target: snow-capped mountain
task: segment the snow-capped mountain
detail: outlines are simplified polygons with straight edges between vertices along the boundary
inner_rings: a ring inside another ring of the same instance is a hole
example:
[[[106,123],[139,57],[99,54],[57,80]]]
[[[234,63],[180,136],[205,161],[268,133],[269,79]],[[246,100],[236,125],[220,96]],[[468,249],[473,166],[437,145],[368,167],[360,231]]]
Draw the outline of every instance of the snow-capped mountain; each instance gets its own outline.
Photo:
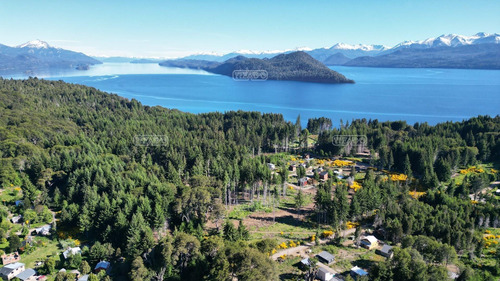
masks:
[[[44,71],[53,68],[68,68],[87,69],[91,65],[102,63],[101,62],[82,53],[66,50],[59,48],[52,47],[46,42],[39,40],[33,40],[17,46],[11,47],[4,45],[0,45],[0,72],[7,73],[23,73],[35,74],[40,71]]]
[[[241,50],[224,54],[212,53],[201,53],[188,56],[180,59],[185,59],[204,60],[221,62],[236,56],[242,55],[249,58],[270,58],[276,55],[296,51],[304,51],[316,59],[328,65],[336,65],[349,59],[354,59],[360,57],[374,57],[382,55],[386,55],[402,49],[427,49],[441,47],[456,47],[483,44],[500,44],[500,34],[490,34],[481,32],[471,36],[458,35],[454,34],[443,35],[419,41],[405,41],[398,44],[391,48],[383,45],[370,45],[360,44],[354,45],[343,43],[337,43],[330,47],[313,49],[305,47],[286,50],[260,51],[246,50]]]
[[[204,60],[221,62],[236,56],[241,55],[250,58],[260,58],[260,59],[273,57],[279,54],[285,54],[297,51],[303,51],[307,53],[317,60],[324,61],[329,57],[338,53],[339,53],[349,58],[353,58],[361,56],[378,54],[388,49],[388,47],[381,45],[351,45],[342,43],[338,43],[329,48],[322,48],[314,49],[307,47],[300,47],[292,49],[280,50],[254,51],[256,50],[240,50],[224,54],[212,52],[199,53],[181,58],[182,59]]]
[[[244,56],[248,58],[260,58],[260,59],[273,57],[279,54],[295,52],[296,51],[311,51],[312,49],[308,47],[299,47],[294,49],[278,50],[265,50],[267,51],[248,50],[244,49],[224,54],[222,54],[215,52],[202,52],[180,58],[181,59],[204,60],[221,62],[237,56]]]
[[[420,68],[462,68],[485,69],[500,69],[500,34],[496,34],[478,33],[471,36],[466,36],[453,34],[443,35],[419,41],[405,41],[386,51],[376,56],[369,56],[359,57],[343,64],[349,66],[387,67]]]
[[[43,41],[36,39],[38,40],[33,40],[20,45],[15,48],[29,48],[42,49],[46,49],[50,48],[49,44],[47,42]]]
[[[406,48],[412,48],[421,49],[437,47],[453,47],[469,45],[482,44],[500,44],[500,35],[496,33],[494,34],[489,34],[481,32],[471,36],[466,36],[454,34],[442,35],[438,37],[429,38],[424,40],[418,41],[405,41],[396,45],[390,50],[396,50]]]
[[[329,48],[332,50],[352,50],[371,51],[383,51],[389,49],[389,47],[382,45],[367,45],[361,44],[353,45],[342,43],[338,43]]]
[[[362,45],[364,44],[353,45],[342,43],[338,43],[329,48],[319,48],[306,52],[314,58],[322,62],[331,61],[330,56],[338,57],[341,55],[347,58],[351,59],[362,56],[375,56],[388,49],[388,47],[381,45]]]

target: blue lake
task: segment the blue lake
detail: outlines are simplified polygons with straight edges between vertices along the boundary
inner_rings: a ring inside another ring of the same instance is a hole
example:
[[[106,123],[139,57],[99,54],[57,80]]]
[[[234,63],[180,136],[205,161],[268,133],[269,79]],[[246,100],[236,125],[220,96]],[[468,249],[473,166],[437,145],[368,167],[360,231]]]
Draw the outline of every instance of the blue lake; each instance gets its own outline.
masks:
[[[479,115],[500,115],[500,71],[496,70],[428,69],[397,69],[346,67],[331,68],[356,81],[356,84],[340,84],[336,85],[283,81],[236,81],[229,77],[214,75],[201,71],[160,67],[154,64],[106,63],[94,67],[90,70],[50,74],[44,78],[51,79],[60,79],[67,82],[87,85],[128,98],[134,98],[147,105],[158,105],[194,113],[218,111],[240,110],[280,113],[288,120],[294,121],[300,113],[304,125],[308,118],[325,116],[332,119],[334,125],[339,125],[340,119],[344,121],[361,118],[384,120],[405,120],[409,123],[426,122],[433,124],[446,121],[458,121]]]

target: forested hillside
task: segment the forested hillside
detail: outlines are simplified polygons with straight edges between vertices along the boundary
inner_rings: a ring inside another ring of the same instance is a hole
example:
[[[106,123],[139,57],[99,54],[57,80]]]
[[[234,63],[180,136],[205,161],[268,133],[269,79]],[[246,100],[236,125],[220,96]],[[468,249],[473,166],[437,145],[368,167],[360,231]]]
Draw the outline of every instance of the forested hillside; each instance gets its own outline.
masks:
[[[493,267],[472,272],[472,256],[478,256],[485,245],[479,233],[483,227],[499,227],[498,202],[472,202],[468,196],[498,178],[498,173],[467,174],[459,186],[449,179],[458,168],[500,159],[500,117],[479,117],[457,123],[446,123],[435,125],[360,120],[332,129],[332,121],[324,118],[309,121],[308,130],[284,120],[282,115],[240,111],[223,113],[191,114],[160,107],[151,107],[91,88],[57,81],[0,79],[0,187],[18,186],[22,189],[23,213],[42,205],[58,212],[57,228],[73,233],[90,247],[90,261],[126,258],[115,266],[123,269],[118,273],[136,280],[278,280],[276,264],[266,256],[274,246],[267,240],[247,242],[250,234],[243,224],[237,227],[226,223],[226,207],[240,201],[281,197],[285,192],[287,161],[275,160],[268,153],[309,151],[320,157],[351,156],[357,153],[354,145],[334,146],[334,135],[363,135],[367,137],[366,147],[374,156],[367,164],[408,175],[406,182],[387,180],[368,171],[362,182],[363,188],[348,197],[347,188],[337,180],[331,179],[319,185],[316,197],[315,224],[341,230],[348,220],[360,220],[373,214],[373,226],[383,229],[385,238],[395,243],[402,243],[398,256],[405,257],[412,248],[425,252],[408,235],[432,237],[450,249],[448,256],[436,258],[424,255],[422,266],[428,267],[429,278],[442,273],[433,271],[434,266],[456,258],[455,251],[471,259],[463,262],[471,275],[498,274]],[[372,270],[375,280],[398,280],[398,265],[381,263]],[[317,146],[306,146],[309,131],[319,134]],[[7,212],[1,212],[3,222],[2,237],[12,236],[6,221]],[[275,161],[281,172],[271,173],[266,163]],[[418,199],[411,197],[410,191],[425,193]],[[297,140],[299,147],[290,145]],[[209,221],[214,227],[206,227]]]
[[[172,60],[168,60],[160,63],[161,66],[201,69],[214,73],[228,76],[232,76],[236,79],[253,80],[284,80],[308,82],[323,83],[354,83],[354,81],[347,78],[343,75],[330,69],[323,64],[304,52],[299,51],[291,53],[278,55],[269,59],[248,58],[240,55],[229,59],[221,63],[204,60],[192,60],[188,59]],[[238,77],[235,72],[254,71],[243,75],[245,77]]]

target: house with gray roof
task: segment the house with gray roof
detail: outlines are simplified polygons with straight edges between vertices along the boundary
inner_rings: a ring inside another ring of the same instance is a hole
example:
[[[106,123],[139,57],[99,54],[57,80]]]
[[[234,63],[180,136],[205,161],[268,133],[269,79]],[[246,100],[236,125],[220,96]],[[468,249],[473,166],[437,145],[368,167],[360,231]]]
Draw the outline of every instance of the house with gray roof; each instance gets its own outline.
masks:
[[[5,280],[10,280],[20,273],[24,271],[25,269],[25,264],[23,263],[18,262],[10,264],[3,266],[5,267],[0,268],[0,277],[4,279]]]
[[[333,255],[326,251],[323,251],[317,255],[318,259],[322,262],[328,264],[334,262],[335,258]]]
[[[15,276],[15,278],[18,278],[23,281],[34,281],[36,280],[35,275],[36,275],[36,271],[33,269],[29,268]]]
[[[376,251],[378,254],[388,258],[392,258],[393,254],[393,247],[387,244],[383,246],[382,249]]]

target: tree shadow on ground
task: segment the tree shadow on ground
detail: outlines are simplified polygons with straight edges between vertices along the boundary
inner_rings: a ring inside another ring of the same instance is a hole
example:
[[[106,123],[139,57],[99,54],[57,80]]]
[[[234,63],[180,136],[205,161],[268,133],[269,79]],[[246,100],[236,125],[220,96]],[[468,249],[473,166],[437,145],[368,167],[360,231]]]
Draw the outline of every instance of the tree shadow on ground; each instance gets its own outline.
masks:
[[[280,274],[279,277],[280,280],[302,280],[301,277],[303,277],[299,274],[291,273],[282,273],[284,274]]]
[[[361,268],[367,269],[371,268],[374,264],[374,261],[369,260],[365,259],[360,259],[353,262],[352,262],[354,266],[357,266]]]

